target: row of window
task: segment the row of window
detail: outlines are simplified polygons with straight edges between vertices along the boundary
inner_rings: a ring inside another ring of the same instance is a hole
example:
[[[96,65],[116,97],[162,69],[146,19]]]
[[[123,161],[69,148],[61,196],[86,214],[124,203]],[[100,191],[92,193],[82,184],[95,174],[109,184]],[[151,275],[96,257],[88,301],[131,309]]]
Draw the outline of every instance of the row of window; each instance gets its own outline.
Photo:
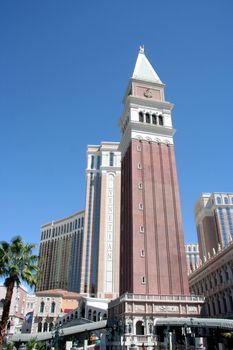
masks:
[[[76,229],[80,228],[84,226],[84,217],[82,217],[66,224],[55,227],[53,229],[49,229],[42,231],[41,236],[41,240],[44,239],[50,238],[51,237],[55,237],[59,235],[64,233],[68,233]]]
[[[162,126],[164,125],[164,119],[162,115],[158,115],[154,114],[151,115],[150,113],[143,113],[141,110],[139,113],[139,122],[145,122],[149,124],[159,125]]]
[[[230,278],[233,278],[233,266],[230,268],[230,267],[216,271],[216,273],[213,273],[208,279],[204,279],[196,284],[196,285],[192,287],[193,290],[195,294],[202,294],[207,292],[211,289],[216,287],[220,284],[228,282]],[[231,270],[231,277],[230,277],[228,269],[232,269]]]
[[[231,294],[230,289],[225,295],[223,294],[217,295],[207,300],[207,312],[209,316],[214,316],[224,314],[224,315],[229,312],[232,313],[233,311],[233,298]]]
[[[50,313],[54,313],[55,311],[55,306],[56,306],[55,302],[52,302],[51,305],[50,309]],[[43,313],[45,309],[45,303],[42,301],[40,305],[40,313]]]
[[[230,197],[230,202],[229,202],[229,198],[228,197],[224,197],[223,201],[222,203],[222,199],[220,196],[216,197],[217,203],[218,204],[223,204],[221,203],[226,204],[233,204],[233,196],[231,199]]]
[[[95,169],[95,159],[96,157],[96,169],[99,170],[101,165],[101,157],[99,156],[95,157],[95,156],[96,155],[92,155],[91,158],[91,169]],[[110,152],[109,155],[109,166],[114,166],[114,152]]]

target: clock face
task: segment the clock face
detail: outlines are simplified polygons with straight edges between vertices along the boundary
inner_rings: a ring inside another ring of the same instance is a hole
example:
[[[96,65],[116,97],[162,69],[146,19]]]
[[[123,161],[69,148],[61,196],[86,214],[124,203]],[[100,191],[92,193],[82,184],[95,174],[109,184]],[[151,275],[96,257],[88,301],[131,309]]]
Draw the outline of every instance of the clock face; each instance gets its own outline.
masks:
[[[144,91],[144,96],[147,98],[152,98],[152,93],[151,88],[150,90],[149,88]]]

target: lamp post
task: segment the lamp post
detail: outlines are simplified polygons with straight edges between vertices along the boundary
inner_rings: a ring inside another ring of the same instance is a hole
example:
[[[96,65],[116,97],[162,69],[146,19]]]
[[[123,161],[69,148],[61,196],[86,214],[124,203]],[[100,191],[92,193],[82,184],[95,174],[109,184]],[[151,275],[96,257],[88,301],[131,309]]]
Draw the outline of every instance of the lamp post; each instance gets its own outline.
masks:
[[[62,325],[58,323],[59,324],[56,324],[52,331],[51,330],[53,340],[53,344],[55,348],[55,350],[59,350],[60,348],[60,337],[62,337],[63,333]]]

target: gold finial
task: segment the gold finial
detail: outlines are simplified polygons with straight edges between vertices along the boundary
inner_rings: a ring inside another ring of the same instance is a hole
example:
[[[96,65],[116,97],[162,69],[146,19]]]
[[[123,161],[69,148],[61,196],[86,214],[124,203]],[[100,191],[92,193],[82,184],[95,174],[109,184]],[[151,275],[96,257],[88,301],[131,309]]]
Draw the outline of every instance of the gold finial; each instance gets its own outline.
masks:
[[[144,53],[144,45],[140,45],[139,48],[139,53],[145,54]]]

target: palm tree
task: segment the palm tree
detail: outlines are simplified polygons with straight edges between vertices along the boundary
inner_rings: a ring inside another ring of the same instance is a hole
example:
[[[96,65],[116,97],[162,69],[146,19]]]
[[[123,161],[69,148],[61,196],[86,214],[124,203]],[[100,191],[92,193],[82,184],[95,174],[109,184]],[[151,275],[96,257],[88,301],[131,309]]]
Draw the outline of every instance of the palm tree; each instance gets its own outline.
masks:
[[[31,287],[35,286],[37,282],[38,270],[38,256],[32,254],[32,250],[36,246],[33,244],[24,243],[20,236],[16,236],[11,240],[11,244],[5,241],[0,242],[0,276],[5,278],[4,284],[6,288],[6,294],[4,302],[3,309],[2,318],[0,322],[0,350],[2,350],[3,342],[6,331],[7,322],[9,317],[10,308],[14,285],[19,286],[21,282],[25,282]]]

